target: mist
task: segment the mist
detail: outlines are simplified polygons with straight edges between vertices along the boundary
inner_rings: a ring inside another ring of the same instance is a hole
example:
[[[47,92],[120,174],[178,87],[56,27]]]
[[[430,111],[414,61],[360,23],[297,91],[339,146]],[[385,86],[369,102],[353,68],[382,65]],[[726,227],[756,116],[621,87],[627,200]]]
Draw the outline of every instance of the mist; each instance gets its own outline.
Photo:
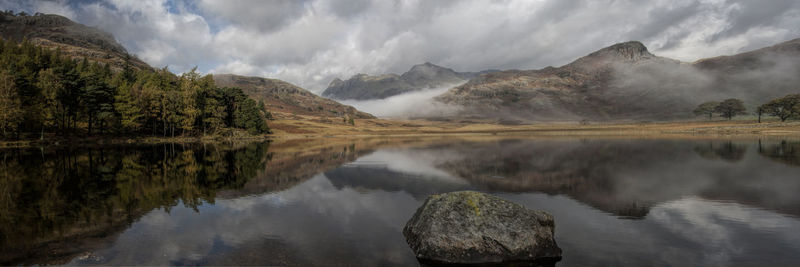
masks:
[[[708,101],[721,101],[725,99],[734,98],[742,100],[751,114],[756,107],[773,99],[800,92],[800,57],[796,55],[777,54],[769,52],[722,59],[709,59],[714,62],[707,64],[702,62],[688,63],[666,60],[658,60],[635,65],[623,64],[614,65],[608,91],[603,93],[603,98],[621,101],[626,105],[649,110],[663,110],[664,114],[649,114],[664,117],[692,117],[691,112],[698,104]]]
[[[450,85],[406,93],[389,97],[384,99],[364,100],[341,100],[340,103],[352,106],[361,111],[369,113],[381,118],[403,118],[426,117],[439,117],[456,115],[462,108],[456,105],[442,103],[434,100],[434,98],[446,92],[451,88],[461,84],[450,84]]]

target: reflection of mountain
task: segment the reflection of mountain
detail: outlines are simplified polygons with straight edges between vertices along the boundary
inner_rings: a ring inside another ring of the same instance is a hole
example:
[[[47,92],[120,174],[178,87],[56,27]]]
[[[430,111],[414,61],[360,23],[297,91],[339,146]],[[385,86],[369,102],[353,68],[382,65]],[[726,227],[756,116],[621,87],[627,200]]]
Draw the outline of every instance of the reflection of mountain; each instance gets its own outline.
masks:
[[[565,194],[599,209],[622,216],[644,217],[655,201],[644,199],[636,199],[614,193],[617,189],[611,179],[617,167],[611,164],[632,154],[639,154],[646,151],[646,147],[631,146],[625,143],[614,144],[594,143],[583,144],[567,143],[553,143],[549,144],[521,141],[503,141],[494,146],[472,146],[463,154],[475,156],[466,158],[462,161],[449,163],[442,166],[455,174],[468,180],[474,185],[485,190],[507,192],[523,192],[536,191],[551,194]],[[629,160],[642,161],[635,164],[645,163],[646,159],[639,157],[633,157]],[[668,155],[671,151],[654,152],[661,155]],[[666,146],[652,146],[656,148]]]
[[[281,145],[291,148],[304,148],[299,151],[282,151],[280,147],[270,154],[271,160],[263,169],[261,173],[236,190],[228,190],[220,193],[220,197],[229,198],[247,195],[268,193],[285,190],[308,180],[316,174],[352,161],[362,155],[373,151],[372,145],[356,145],[356,142],[351,140],[340,143],[331,142],[327,140],[321,144],[314,144],[317,140],[312,140],[305,144],[303,141],[287,142]]]
[[[217,190],[241,187],[260,172],[268,159],[267,144],[253,144],[242,148],[184,145],[162,145],[113,147],[43,151],[36,149],[0,150],[0,215],[0,264],[58,264],[70,259],[76,254],[102,245],[150,210],[161,208],[168,210],[180,202],[185,206],[195,208],[203,202],[214,202]]]
[[[399,138],[385,139],[381,138],[363,139],[341,139],[328,138],[324,139],[305,139],[282,141],[278,143],[273,143],[270,148],[270,160],[261,174],[251,179],[241,188],[221,192],[219,196],[225,198],[256,194],[260,194],[285,190],[310,179],[316,174],[336,168],[343,164],[351,162],[382,147],[422,146],[442,142],[440,138],[427,139],[423,138]]]
[[[779,144],[763,145],[759,141],[759,152],[761,155],[779,162],[786,163],[786,164],[800,166],[800,142],[796,141],[792,142],[786,141],[781,141]]]
[[[417,199],[421,200],[432,194],[469,189],[468,185],[445,180],[434,177],[422,177],[418,175],[409,174],[393,171],[384,167],[356,166],[344,166],[324,173],[325,175],[338,190],[347,187],[358,189],[375,190],[380,190],[392,192],[403,191],[409,193]]]
[[[500,142],[492,145],[483,144],[463,145],[453,149],[466,156],[460,160],[445,163],[440,166],[457,176],[465,178],[480,189],[505,192],[542,192],[550,194],[563,194],[604,211],[627,217],[644,217],[653,205],[690,196],[699,196],[707,199],[732,201],[800,216],[800,196],[794,193],[800,188],[800,180],[796,177],[797,170],[773,164],[747,153],[742,144],[727,142],[713,143],[709,146],[717,149],[714,155],[727,160],[719,161],[697,156],[695,147],[709,147],[706,142],[668,141],[624,141],[600,140],[577,142],[542,142],[521,140]]]

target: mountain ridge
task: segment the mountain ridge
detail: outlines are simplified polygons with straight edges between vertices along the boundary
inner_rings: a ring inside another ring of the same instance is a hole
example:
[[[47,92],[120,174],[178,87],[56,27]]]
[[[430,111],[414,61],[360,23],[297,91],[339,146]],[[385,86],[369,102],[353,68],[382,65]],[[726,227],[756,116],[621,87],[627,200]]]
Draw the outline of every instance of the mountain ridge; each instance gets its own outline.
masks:
[[[323,92],[322,96],[334,99],[345,100],[349,99],[358,100],[383,99],[389,97],[405,93],[453,85],[464,82],[480,74],[495,71],[491,70],[479,72],[457,72],[452,69],[439,66],[429,62],[414,65],[406,72],[400,75],[392,74],[369,75],[361,73],[352,76],[346,80],[335,78]]]
[[[86,58],[90,61],[107,64],[116,71],[122,70],[127,64],[136,69],[154,70],[151,66],[128,53],[124,46],[118,43],[113,35],[93,27],[86,26],[59,15],[48,14],[22,15],[16,15],[12,12],[2,11],[0,15],[0,37],[17,41],[28,40],[35,44],[51,49],[59,49],[64,54],[76,59]],[[323,117],[339,116],[356,119],[363,118],[375,118],[373,116],[337,102],[320,97],[304,89],[284,81],[258,77],[250,77],[235,75],[220,74],[212,76],[219,87],[240,87],[248,96],[258,100],[262,100],[275,118],[294,118],[298,115],[307,115]]]
[[[37,45],[53,49],[60,49],[63,54],[75,58],[87,58],[93,61],[109,64],[113,68],[119,70],[128,64],[137,69],[153,69],[149,65],[132,55],[120,44],[116,40],[113,35],[96,28],[77,23],[63,16],[51,14],[19,15],[3,10],[0,14],[0,34],[3,38],[19,42],[26,39]]]
[[[525,121],[582,120],[665,120],[691,117],[691,110],[701,101],[741,98],[751,107],[770,99],[797,91],[794,86],[800,79],[787,74],[800,73],[800,39],[795,39],[780,44],[734,55],[699,60],[691,64],[651,54],[641,42],[633,41],[615,44],[598,50],[560,67],[548,67],[536,70],[509,70],[479,76],[436,97],[437,101],[447,104],[455,104],[464,107],[462,117]]]
[[[260,77],[244,76],[232,74],[213,74],[212,76],[217,86],[224,87],[236,87],[242,89],[244,93],[257,100],[263,101],[268,110],[272,113],[275,118],[282,119],[288,119],[296,117],[298,115],[307,115],[321,117],[351,117],[355,119],[371,119],[375,117],[370,114],[359,111],[352,106],[348,106],[326,98],[321,97],[303,88],[281,80]]]

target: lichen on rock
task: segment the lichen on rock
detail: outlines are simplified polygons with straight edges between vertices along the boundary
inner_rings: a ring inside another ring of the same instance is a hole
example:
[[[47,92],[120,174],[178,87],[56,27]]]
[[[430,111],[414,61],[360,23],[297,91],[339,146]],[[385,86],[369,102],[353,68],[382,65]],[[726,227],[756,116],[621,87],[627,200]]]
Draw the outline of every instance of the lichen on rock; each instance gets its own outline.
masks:
[[[545,212],[530,210],[518,204],[487,194],[470,191],[462,191],[429,196],[406,225],[403,232],[408,243],[419,259],[447,263],[483,263],[517,261],[560,260],[561,252],[554,239],[554,218]]]

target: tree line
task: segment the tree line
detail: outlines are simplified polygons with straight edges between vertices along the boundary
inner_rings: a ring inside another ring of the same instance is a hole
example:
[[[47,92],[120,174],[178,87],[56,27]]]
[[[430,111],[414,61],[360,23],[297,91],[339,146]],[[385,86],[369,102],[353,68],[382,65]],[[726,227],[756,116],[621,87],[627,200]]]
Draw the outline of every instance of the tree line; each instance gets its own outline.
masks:
[[[777,117],[783,122],[789,119],[793,119],[800,118],[800,94],[792,94],[777,98],[770,101],[757,107],[754,113],[758,116],[758,122],[760,123],[763,115],[767,115]],[[711,120],[714,114],[718,114],[722,117],[726,118],[730,120],[735,116],[748,114],[746,108],[741,100],[732,98],[720,102],[712,101],[701,103],[693,112],[696,116],[705,115]]]
[[[194,69],[179,76],[172,73],[165,67],[161,69],[133,69],[129,63],[114,72],[108,64],[73,59],[61,54],[60,49],[52,50],[33,44],[25,39],[19,43],[0,39],[0,138],[18,138],[28,136],[44,137],[46,132],[60,136],[135,135],[165,136],[218,134],[231,129],[241,129],[255,135],[270,132],[265,119],[269,114],[262,102],[257,102],[246,95],[239,88],[221,88],[216,86],[211,75],[202,76]]]

